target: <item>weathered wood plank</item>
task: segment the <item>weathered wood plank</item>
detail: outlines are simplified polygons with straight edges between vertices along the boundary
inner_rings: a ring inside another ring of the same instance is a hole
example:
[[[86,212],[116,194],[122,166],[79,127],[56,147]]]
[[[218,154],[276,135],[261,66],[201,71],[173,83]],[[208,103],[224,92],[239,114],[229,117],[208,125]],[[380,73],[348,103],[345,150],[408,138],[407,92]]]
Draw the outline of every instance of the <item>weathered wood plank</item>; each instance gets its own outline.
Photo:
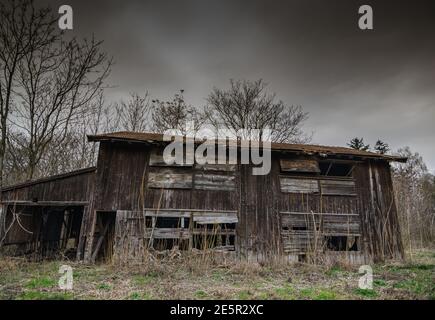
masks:
[[[355,185],[355,181],[351,180],[345,181],[347,180],[336,180],[326,179],[324,180],[320,180],[321,191],[323,195],[338,195],[355,196],[357,195]]]
[[[195,164],[195,168],[199,170],[210,171],[218,171],[231,172],[235,172],[236,170],[236,165],[232,164]]]
[[[201,224],[211,224],[230,223],[235,223],[239,222],[237,216],[194,216],[193,219],[196,223]]]
[[[281,192],[288,193],[318,193],[319,191],[319,185],[317,180],[313,179],[303,179],[286,177],[281,175],[280,180]]]
[[[234,191],[236,186],[235,185],[235,175],[225,175],[221,174],[211,173],[199,172],[201,173],[195,173],[194,182],[194,188],[201,190],[211,190],[230,191]]]
[[[150,172],[148,179],[148,186],[151,188],[165,188],[184,189],[188,189],[192,188],[192,173],[180,173],[172,169],[165,169],[158,172]]]
[[[280,163],[281,171],[286,172],[297,172],[316,173],[320,173],[320,171],[319,164],[317,160],[299,159],[280,159]]]
[[[163,149],[155,149],[151,151],[150,156],[149,164],[150,166],[159,167],[192,167],[193,164],[189,164],[185,162],[184,160],[182,164],[175,163],[171,164],[168,164],[164,161],[163,156]]]

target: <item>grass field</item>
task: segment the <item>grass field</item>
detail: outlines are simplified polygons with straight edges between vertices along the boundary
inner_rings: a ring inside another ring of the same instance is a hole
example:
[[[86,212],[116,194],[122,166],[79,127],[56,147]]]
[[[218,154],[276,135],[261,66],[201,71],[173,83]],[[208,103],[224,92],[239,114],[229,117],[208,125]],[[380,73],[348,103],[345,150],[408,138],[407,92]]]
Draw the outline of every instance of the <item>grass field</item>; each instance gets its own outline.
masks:
[[[282,266],[262,266],[255,264],[240,263],[216,264],[188,258],[179,258],[166,263],[153,262],[143,266],[117,267],[109,265],[100,265],[90,266],[64,261],[28,262],[21,258],[0,258],[0,299],[189,299],[307,299],[322,300],[345,299],[435,299],[435,250],[422,250],[413,254],[413,260],[402,263],[392,263],[373,266],[373,290],[358,289],[358,266],[317,266],[301,264]],[[67,264],[73,268],[73,290],[65,291],[59,289],[58,282],[60,277],[59,266]]]

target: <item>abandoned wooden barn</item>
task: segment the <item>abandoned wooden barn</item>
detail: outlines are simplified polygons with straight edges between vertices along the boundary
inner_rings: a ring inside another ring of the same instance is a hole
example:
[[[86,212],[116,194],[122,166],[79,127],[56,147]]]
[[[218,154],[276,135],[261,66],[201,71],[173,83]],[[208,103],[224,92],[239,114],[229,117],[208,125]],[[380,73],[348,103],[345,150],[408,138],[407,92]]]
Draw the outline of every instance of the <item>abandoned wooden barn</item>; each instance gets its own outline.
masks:
[[[99,144],[98,166],[2,188],[0,237],[4,249],[8,248],[16,253],[32,253],[43,257],[59,253],[89,262],[106,260],[141,261],[146,250],[164,250],[176,248],[181,250],[212,249],[241,259],[260,260],[279,258],[298,261],[317,255],[330,259],[347,259],[354,264],[403,257],[403,252],[390,171],[390,161],[407,161],[403,158],[340,147],[271,143],[271,169],[268,175],[252,175],[253,164],[214,164],[168,165],[163,161],[162,152],[166,144],[161,134],[129,132],[118,132],[89,136],[88,140]],[[235,148],[240,153],[240,145]]]

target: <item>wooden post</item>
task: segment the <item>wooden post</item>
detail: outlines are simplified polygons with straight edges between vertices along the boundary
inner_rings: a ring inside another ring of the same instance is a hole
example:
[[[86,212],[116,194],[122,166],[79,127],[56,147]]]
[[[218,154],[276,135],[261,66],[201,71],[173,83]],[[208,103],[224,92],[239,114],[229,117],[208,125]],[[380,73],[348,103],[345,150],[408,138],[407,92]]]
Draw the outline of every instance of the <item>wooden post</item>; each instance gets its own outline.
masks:
[[[2,246],[4,241],[3,242],[5,236],[6,220],[7,209],[7,205],[4,205],[0,204],[0,247]]]

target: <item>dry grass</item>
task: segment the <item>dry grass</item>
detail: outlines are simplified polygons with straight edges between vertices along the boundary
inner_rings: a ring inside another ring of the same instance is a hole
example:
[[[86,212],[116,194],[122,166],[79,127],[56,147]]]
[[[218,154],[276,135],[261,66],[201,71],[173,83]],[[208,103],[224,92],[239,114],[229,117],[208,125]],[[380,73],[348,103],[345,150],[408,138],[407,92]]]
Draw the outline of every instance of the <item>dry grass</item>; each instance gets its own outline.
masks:
[[[234,262],[230,259],[194,252],[187,254],[168,254],[159,258],[150,257],[148,264],[127,266],[111,265],[97,265],[89,266],[77,263],[61,261],[29,262],[22,258],[10,258],[4,257],[0,259],[0,299],[7,299],[433,299],[435,295],[435,252],[431,250],[423,250],[413,255],[414,261],[405,263],[392,263],[374,266],[374,290],[358,290],[359,275],[357,266],[342,265],[322,266],[303,264],[286,265],[277,263],[270,265],[260,265],[256,263]],[[58,288],[59,268],[63,264],[72,265],[74,272],[74,289],[70,291],[63,291]]]

